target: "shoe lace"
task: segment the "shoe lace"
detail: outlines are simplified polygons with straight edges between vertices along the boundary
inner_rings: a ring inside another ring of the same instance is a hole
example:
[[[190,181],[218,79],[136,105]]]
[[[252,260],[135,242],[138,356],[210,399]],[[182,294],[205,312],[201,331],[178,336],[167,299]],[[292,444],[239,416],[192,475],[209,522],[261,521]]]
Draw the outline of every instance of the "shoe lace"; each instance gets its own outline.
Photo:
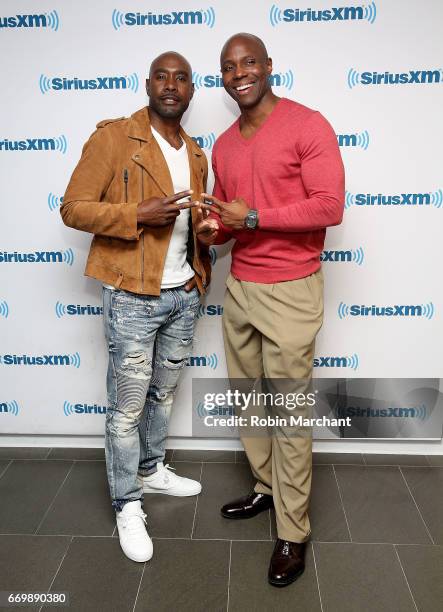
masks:
[[[146,521],[147,515],[142,511],[135,513],[125,517],[122,523],[122,527],[131,535],[134,535],[138,533],[141,527],[139,519],[141,518],[146,526]]]

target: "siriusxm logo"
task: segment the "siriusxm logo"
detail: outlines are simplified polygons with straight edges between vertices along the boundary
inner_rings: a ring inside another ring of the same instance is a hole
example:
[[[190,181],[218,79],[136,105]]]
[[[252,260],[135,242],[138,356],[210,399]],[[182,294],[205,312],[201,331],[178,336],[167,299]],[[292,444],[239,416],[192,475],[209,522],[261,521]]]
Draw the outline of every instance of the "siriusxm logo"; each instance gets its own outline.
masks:
[[[200,304],[198,312],[197,317],[200,318],[204,316],[221,316],[223,313],[223,306],[220,304],[211,304],[203,305],[205,304]]]
[[[80,366],[81,361],[79,353],[77,351],[75,354],[49,355],[35,355],[31,356],[24,354],[23,355],[9,354],[0,355],[0,364],[4,365],[43,366],[72,366],[78,369]]]
[[[0,140],[0,151],[58,151],[65,155],[67,148],[67,139],[63,134],[62,136],[53,138],[28,138],[24,140],[10,140],[8,139]]]
[[[63,201],[63,196],[56,196],[51,191],[48,195],[47,201],[49,209],[51,212],[59,208]]]
[[[0,317],[8,318],[9,314],[9,307],[7,302],[3,300],[0,300]]]
[[[443,69],[425,70],[410,70],[407,72],[398,73],[370,71],[366,71],[361,73],[352,68],[348,70],[347,83],[350,89],[359,85],[393,85],[416,84],[428,84],[439,83],[443,81]]]
[[[128,76],[100,76],[90,79],[80,79],[76,77],[72,78],[64,77],[48,77],[41,74],[39,81],[39,88],[42,94],[44,94],[51,90],[54,91],[92,90],[130,90],[136,93],[139,87],[139,80],[136,72]]]
[[[65,305],[58,301],[57,301],[55,305],[55,309],[56,315],[59,318],[70,315],[73,316],[98,315],[103,315],[103,306],[94,306],[88,305],[84,306],[77,304],[78,305],[71,304]]]
[[[355,263],[360,266],[363,264],[364,258],[364,252],[362,247],[358,247],[357,249],[347,250],[346,251],[340,250],[325,250],[321,253],[320,257],[320,261],[325,262],[338,262]]]
[[[193,139],[202,149],[205,148],[211,151],[215,143],[216,138],[214,133],[212,132],[207,135],[195,136],[192,137]]]
[[[395,406],[384,408],[378,408],[355,406],[337,406],[337,413],[339,417],[379,417],[383,418],[388,417],[415,418],[423,421],[426,419],[427,409],[425,405],[420,406],[402,407]]]
[[[65,401],[63,405],[63,412],[65,416],[69,416],[77,414],[89,415],[94,414],[106,414],[107,410],[107,406],[102,406],[95,404],[79,403],[73,404],[67,401]]]
[[[215,24],[215,12],[212,6],[207,9],[203,9],[195,11],[174,11],[166,13],[156,13],[150,12],[146,13],[134,12],[129,12],[123,13],[115,8],[112,13],[112,25],[115,31],[125,26],[157,26],[180,25],[205,25],[212,29]]]
[[[5,414],[11,414],[14,416],[18,416],[18,414],[20,410],[18,403],[14,400],[7,402],[0,402],[0,414],[4,413]]]
[[[361,193],[353,194],[347,191],[345,195],[345,208],[348,209],[353,205],[358,206],[430,206],[432,205],[437,208],[441,208],[443,204],[443,191],[439,189],[433,192],[413,193],[403,193],[386,195],[380,193],[376,194],[366,193]]]
[[[189,357],[188,361],[187,361],[186,365],[192,367],[209,367],[212,369],[216,369],[218,365],[218,355],[214,353],[210,355],[193,356]]]
[[[17,14],[14,16],[0,17],[0,28],[48,28],[57,31],[59,27],[60,23],[59,17],[57,11],[55,10],[48,13],[34,14]]]
[[[47,264],[58,263],[65,263],[70,266],[72,266],[74,262],[74,251],[70,248],[62,251],[35,251],[26,253],[14,251],[15,252],[8,252],[6,251],[0,252],[0,263],[43,263]]]
[[[369,306],[356,304],[351,305],[341,302],[338,306],[338,315],[341,320],[349,316],[356,317],[423,317],[428,319],[432,319],[435,313],[435,309],[432,302],[426,304],[412,305],[397,305],[379,306],[373,305]]]
[[[366,20],[372,24],[375,22],[377,15],[376,2],[372,2],[366,6],[352,6],[332,7],[328,9],[320,9],[320,10],[308,8],[307,9],[291,8],[281,9],[277,6],[273,4],[270,9],[269,18],[271,24],[274,28],[281,23],[321,22],[342,21]]]
[[[335,368],[339,367],[344,368],[350,368],[354,370],[357,370],[359,366],[359,358],[357,354],[354,354],[350,356],[321,356],[314,358],[313,363],[313,367],[330,368]]]
[[[205,88],[223,88],[223,82],[222,77],[218,74],[212,74],[202,75],[197,72],[192,72],[192,79],[196,89]],[[269,81],[272,86],[285,88],[291,90],[294,85],[294,75],[291,69],[287,71],[271,74],[269,77]]]
[[[351,134],[337,134],[338,143],[340,147],[359,147],[367,151],[369,144],[369,133],[365,130],[364,132]]]
[[[203,402],[199,402],[196,408],[196,412],[199,417],[203,419],[208,415],[219,416],[235,416],[235,411],[234,406],[224,405],[226,406],[216,406],[210,409],[206,408]]]

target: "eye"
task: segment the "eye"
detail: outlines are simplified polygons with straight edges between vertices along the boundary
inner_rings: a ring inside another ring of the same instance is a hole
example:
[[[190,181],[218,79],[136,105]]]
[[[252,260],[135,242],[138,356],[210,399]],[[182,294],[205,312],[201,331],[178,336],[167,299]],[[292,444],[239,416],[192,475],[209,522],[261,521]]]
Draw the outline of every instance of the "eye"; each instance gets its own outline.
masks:
[[[255,62],[256,64],[255,59],[251,58],[247,60],[247,64],[249,65],[251,64],[255,64]]]
[[[224,67],[223,65],[222,72],[227,72],[233,69],[233,66],[231,65],[225,65]]]
[[[157,80],[164,80],[165,78],[165,74],[157,74]]]
[[[184,82],[186,82],[187,79],[186,78],[184,75],[178,75],[177,78],[177,80]]]

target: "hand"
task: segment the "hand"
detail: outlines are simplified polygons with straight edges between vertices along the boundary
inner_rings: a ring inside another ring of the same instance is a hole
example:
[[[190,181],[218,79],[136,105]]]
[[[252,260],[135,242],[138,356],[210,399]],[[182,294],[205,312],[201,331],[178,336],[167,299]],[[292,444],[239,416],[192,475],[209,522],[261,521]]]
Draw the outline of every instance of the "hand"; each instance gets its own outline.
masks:
[[[143,225],[159,227],[168,225],[174,222],[181,210],[197,206],[199,202],[192,202],[188,201],[178,204],[177,201],[193,194],[192,190],[186,190],[165,198],[152,197],[143,201],[138,204],[137,213],[137,223]]]
[[[195,227],[198,240],[205,246],[210,246],[215,243],[216,237],[218,233],[219,227],[217,220],[210,218],[206,218],[209,212],[206,208],[199,206],[196,212],[196,225]]]
[[[186,292],[190,292],[193,288],[197,286],[197,284],[195,276],[187,282],[184,287],[184,288]]]
[[[238,229],[236,230],[244,229],[244,221],[250,209],[247,203],[241,198],[236,199],[229,203],[221,201],[215,197],[204,193],[200,195],[202,199],[211,201],[214,209],[219,215],[221,220],[224,225],[232,229]]]

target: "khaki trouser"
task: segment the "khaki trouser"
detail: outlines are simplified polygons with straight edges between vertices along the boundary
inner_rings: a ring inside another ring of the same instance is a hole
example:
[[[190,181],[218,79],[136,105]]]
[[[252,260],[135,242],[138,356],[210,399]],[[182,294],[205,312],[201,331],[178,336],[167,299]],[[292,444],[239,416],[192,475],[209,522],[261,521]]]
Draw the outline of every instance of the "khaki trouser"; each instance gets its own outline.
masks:
[[[229,378],[286,378],[311,380],[315,339],[323,320],[323,278],[321,269],[309,277],[273,284],[265,284],[235,280],[230,273],[227,280],[223,319],[223,331]],[[312,436],[243,436],[240,427],[240,433],[247,457],[257,482],[255,492],[273,495],[276,514],[278,538],[295,542],[307,541],[311,532],[307,511],[310,497],[312,466]]]

